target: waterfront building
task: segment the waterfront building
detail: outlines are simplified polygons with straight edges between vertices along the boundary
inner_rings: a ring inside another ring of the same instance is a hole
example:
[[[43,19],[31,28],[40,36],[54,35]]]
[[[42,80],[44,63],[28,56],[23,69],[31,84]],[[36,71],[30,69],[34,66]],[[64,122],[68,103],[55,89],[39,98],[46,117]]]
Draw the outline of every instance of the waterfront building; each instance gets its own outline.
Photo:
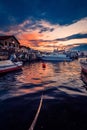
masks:
[[[24,46],[20,46],[19,48],[20,52],[27,53],[29,53],[30,49],[29,47]]]
[[[10,36],[0,36],[0,60],[4,60],[9,58],[12,53],[15,53],[19,51],[19,48],[20,44],[18,40],[12,35],[8,35]]]
[[[8,49],[6,50],[12,49],[17,51],[19,48],[20,43],[19,42],[15,37],[16,36],[10,35],[8,36],[0,36],[0,48],[3,49]]]
[[[36,60],[37,56],[36,58],[36,51],[30,48],[25,46],[21,46],[19,42],[15,37],[16,36],[11,35],[13,36],[0,36],[0,60],[2,60],[9,59],[12,53],[13,54],[14,53],[17,57],[18,60],[21,60],[25,62],[25,61],[29,61]]]

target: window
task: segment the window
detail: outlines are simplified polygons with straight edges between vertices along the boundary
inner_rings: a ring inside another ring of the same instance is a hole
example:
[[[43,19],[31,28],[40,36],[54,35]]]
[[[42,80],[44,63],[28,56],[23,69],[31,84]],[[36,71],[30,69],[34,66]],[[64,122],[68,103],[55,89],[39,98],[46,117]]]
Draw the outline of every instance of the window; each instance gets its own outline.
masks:
[[[12,39],[11,38],[12,43],[14,43],[16,42]]]
[[[9,46],[11,46],[11,43],[9,43]]]
[[[5,41],[5,46],[7,46],[7,41]]]

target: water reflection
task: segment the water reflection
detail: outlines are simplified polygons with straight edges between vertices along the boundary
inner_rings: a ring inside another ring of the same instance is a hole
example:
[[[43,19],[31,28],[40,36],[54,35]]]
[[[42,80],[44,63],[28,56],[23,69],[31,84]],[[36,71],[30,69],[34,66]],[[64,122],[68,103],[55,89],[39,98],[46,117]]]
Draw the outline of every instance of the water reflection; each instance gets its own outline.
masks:
[[[81,95],[85,95],[85,91],[84,90],[81,86],[84,84],[80,78],[80,74],[81,70],[80,65],[78,61],[73,61],[73,62],[55,63],[46,62],[46,68],[44,68],[42,67],[42,63],[40,62],[30,64],[26,64],[22,69],[22,71],[21,71],[10,73],[2,77],[0,77],[0,97],[1,99],[5,99],[10,97],[23,95],[26,94],[36,93],[40,92],[45,91],[45,97],[48,97],[49,94],[49,97],[55,98],[55,95],[58,94],[63,93],[75,96],[81,94]]]

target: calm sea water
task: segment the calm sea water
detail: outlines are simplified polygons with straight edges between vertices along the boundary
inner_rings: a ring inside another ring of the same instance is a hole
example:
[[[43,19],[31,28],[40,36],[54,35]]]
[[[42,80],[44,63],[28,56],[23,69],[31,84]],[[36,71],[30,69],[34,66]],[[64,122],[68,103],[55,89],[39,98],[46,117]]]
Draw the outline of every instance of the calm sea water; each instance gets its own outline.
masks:
[[[43,94],[43,102],[39,116],[35,126],[34,130],[65,130],[86,130],[87,128],[87,92],[81,79],[81,69],[80,65],[79,60],[74,60],[76,61],[68,62],[63,62],[59,63],[57,62],[53,63],[49,62],[46,62],[46,68],[42,68],[42,62],[37,62],[29,64],[29,63],[25,64],[22,68],[22,70],[13,72],[3,75],[0,76],[0,130],[28,130],[34,118],[39,105],[41,95]]]
[[[85,95],[87,94],[85,90],[82,86],[84,85],[81,79],[81,68],[79,62],[79,61],[75,60],[77,61],[70,62],[56,63],[46,62],[46,67],[44,70],[42,67],[42,63],[40,62],[33,63],[31,64],[27,64],[23,66],[22,71],[18,71],[6,74],[7,75],[0,76],[0,99],[5,99],[17,96],[34,93],[39,93],[37,92],[49,90],[55,88],[57,89],[56,93],[63,92],[72,96],[81,95]],[[55,96],[49,93],[49,98],[50,96],[54,98],[55,98]]]

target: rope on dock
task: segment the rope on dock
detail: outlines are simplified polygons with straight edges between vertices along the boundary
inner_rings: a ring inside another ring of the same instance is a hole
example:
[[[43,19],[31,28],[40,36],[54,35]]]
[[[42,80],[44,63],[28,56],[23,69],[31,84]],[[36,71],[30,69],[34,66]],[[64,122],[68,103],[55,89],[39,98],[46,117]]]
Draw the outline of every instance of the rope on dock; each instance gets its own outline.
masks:
[[[41,108],[43,99],[43,95],[42,94],[40,101],[38,108],[38,109],[35,116],[33,121],[29,129],[27,130],[34,130],[35,125],[39,115]]]

